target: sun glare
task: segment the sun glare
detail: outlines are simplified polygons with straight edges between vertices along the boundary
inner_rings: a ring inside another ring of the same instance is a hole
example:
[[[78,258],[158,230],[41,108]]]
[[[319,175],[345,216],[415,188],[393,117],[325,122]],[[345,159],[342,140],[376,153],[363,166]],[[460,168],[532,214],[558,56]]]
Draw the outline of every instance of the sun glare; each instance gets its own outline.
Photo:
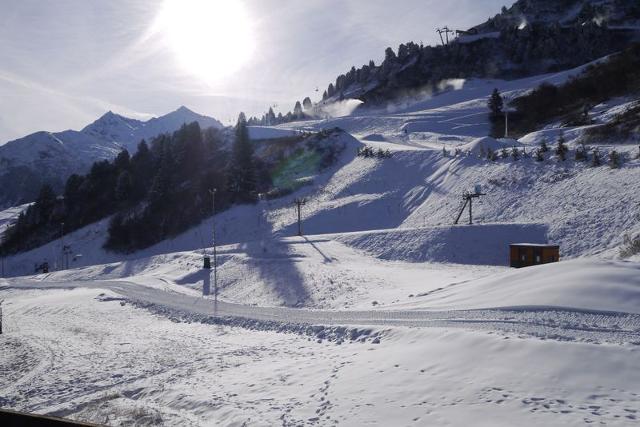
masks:
[[[229,76],[249,62],[255,46],[252,25],[242,0],[165,0],[154,26],[156,31],[162,33],[181,64],[187,71],[210,83],[214,83]]]

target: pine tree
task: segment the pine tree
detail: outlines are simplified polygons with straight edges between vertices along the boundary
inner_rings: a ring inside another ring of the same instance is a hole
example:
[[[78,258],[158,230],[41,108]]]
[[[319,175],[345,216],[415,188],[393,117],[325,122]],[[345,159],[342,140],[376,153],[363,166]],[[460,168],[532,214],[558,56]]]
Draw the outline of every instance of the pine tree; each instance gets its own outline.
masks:
[[[504,159],[508,158],[509,156],[509,152],[506,147],[503,147],[501,150],[501,158]]]
[[[600,153],[599,153],[598,149],[594,149],[593,152],[592,157],[592,161],[591,163],[593,167],[597,167],[601,165]]]
[[[541,147],[535,151],[535,160],[539,162],[541,162],[545,160],[544,156],[544,152]]]
[[[446,158],[449,157],[449,153],[445,146],[443,146],[442,151],[442,156]]]
[[[330,98],[334,96],[336,92],[334,85],[331,82],[327,90],[327,97]]]
[[[80,176],[76,174],[72,174],[67,180],[64,191],[64,198],[65,204],[68,208],[78,203],[81,199],[81,187],[84,181],[84,177]]]
[[[56,201],[56,195],[53,189],[49,184],[44,184],[41,188],[37,197],[34,204],[34,211],[37,217],[36,224],[43,224],[49,221],[51,215],[53,211]]]
[[[568,149],[566,145],[566,142],[563,134],[562,133],[559,137],[556,148],[555,153],[561,161],[565,161],[566,160],[566,156]]]
[[[543,139],[540,145],[540,151],[543,153],[545,153],[549,151],[549,149],[546,138],[544,139]]]
[[[257,180],[253,155],[253,147],[250,140],[248,130],[244,113],[240,113],[235,131],[235,139],[232,151],[229,179],[229,190],[236,201],[245,202],[254,201],[256,197]]]
[[[121,171],[124,170],[128,170],[130,166],[130,157],[129,153],[126,149],[122,151],[121,151],[116,158],[114,164],[116,168],[117,169]]]
[[[502,115],[504,103],[503,99],[499,92],[497,88],[495,88],[492,93],[489,99],[488,103],[488,107],[490,111],[491,116],[496,117]]]
[[[307,111],[307,112],[311,110],[313,106],[311,99],[308,97],[304,98],[304,99],[302,104],[305,111]]]
[[[582,144],[576,148],[575,155],[575,161],[582,162],[586,161],[587,160],[586,155],[587,151],[585,146],[583,145],[585,144]]]
[[[298,100],[295,104],[294,108],[293,115],[298,119],[303,117],[303,111],[301,103]]]
[[[171,151],[167,144],[162,144],[164,145],[160,160],[158,169],[151,184],[148,195],[149,202],[153,205],[166,205],[170,202],[169,197],[172,180],[172,172],[174,169],[174,164]]]
[[[117,201],[123,202],[129,200],[131,196],[132,190],[132,181],[131,174],[127,170],[123,170],[119,175],[117,181],[115,192],[115,197]]]
[[[515,161],[519,160],[520,156],[520,152],[517,147],[513,147],[511,153],[512,159]]]

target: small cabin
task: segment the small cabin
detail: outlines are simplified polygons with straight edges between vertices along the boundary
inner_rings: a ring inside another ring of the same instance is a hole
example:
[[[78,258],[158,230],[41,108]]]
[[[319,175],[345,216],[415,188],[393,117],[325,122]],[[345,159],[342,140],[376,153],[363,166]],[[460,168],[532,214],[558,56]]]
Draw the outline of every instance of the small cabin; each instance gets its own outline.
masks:
[[[519,243],[510,245],[510,266],[516,268],[520,268],[557,262],[560,260],[559,245],[541,244]]]

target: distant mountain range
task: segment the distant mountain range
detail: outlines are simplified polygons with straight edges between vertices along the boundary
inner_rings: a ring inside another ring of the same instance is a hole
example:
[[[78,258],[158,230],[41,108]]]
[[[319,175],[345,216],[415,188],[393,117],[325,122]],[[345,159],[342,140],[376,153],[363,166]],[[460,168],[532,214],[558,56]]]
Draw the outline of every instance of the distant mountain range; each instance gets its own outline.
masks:
[[[85,173],[95,161],[113,158],[124,149],[133,154],[138,143],[144,139],[148,141],[161,134],[175,131],[185,123],[198,122],[202,128],[214,127],[223,128],[222,124],[216,119],[198,114],[183,106],[169,114],[146,121],[141,121],[124,117],[110,111],[80,131],[70,130],[55,133],[42,131],[11,141],[0,147],[0,207],[7,207],[32,201],[41,187],[45,183],[51,184],[55,190],[61,190],[68,176],[74,173]]]

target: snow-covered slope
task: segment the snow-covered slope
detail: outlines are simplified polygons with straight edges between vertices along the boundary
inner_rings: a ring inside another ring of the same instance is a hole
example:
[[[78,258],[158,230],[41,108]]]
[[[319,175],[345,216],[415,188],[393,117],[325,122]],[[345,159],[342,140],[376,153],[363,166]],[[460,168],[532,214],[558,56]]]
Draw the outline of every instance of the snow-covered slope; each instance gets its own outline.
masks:
[[[221,128],[221,123],[212,118],[197,114],[184,107],[166,115],[143,122],[118,115],[110,111],[97,120],[80,131],[69,130],[55,133],[47,132],[38,132],[0,146],[0,185],[6,188],[0,194],[0,206],[9,206],[18,202],[31,200],[42,183],[49,183],[59,189],[70,174],[85,172],[95,161],[114,158],[123,148],[135,153],[137,144],[143,139],[149,140],[160,134],[177,130],[183,123],[199,122],[202,128],[212,127]]]
[[[486,98],[496,86],[508,99],[546,81],[560,83],[581,70],[576,70],[507,82],[492,80],[467,82],[458,89],[399,108],[396,113],[378,112],[322,121],[308,121],[288,124],[277,128],[286,132],[341,127],[359,137],[361,141],[345,136],[348,148],[336,165],[290,196],[253,205],[238,206],[216,216],[218,244],[231,246],[229,252],[250,252],[249,261],[239,256],[223,257],[222,270],[228,269],[229,296],[237,297],[257,294],[281,273],[271,271],[262,277],[249,273],[253,267],[272,260],[257,256],[264,250],[282,261],[297,257],[290,244],[276,242],[297,233],[297,218],[293,200],[304,196],[308,201],[301,211],[305,235],[329,235],[324,238],[377,257],[404,262],[432,262],[507,265],[507,244],[522,240],[554,242],[560,245],[562,259],[589,256],[614,257],[625,233],[640,232],[636,209],[640,196],[640,185],[635,178],[640,162],[634,158],[636,146],[618,146],[614,148],[628,154],[628,161],[619,169],[595,167],[569,159],[563,162],[549,154],[544,162],[538,162],[529,156],[491,161],[482,156],[485,150],[515,147],[530,154],[542,138],[546,137],[551,145],[561,131],[556,125],[518,140],[485,138],[487,128]],[[180,267],[197,268],[201,249],[210,245],[212,221],[208,220],[185,233],[146,250],[129,255],[124,266],[104,267],[122,277],[142,271],[155,271],[171,280],[181,276]],[[124,256],[103,251],[108,221],[103,221],[72,233],[64,239],[80,257],[72,264],[77,267],[116,263]],[[7,264],[12,275],[31,274],[35,263],[48,259],[53,266],[60,253],[60,242],[54,241],[41,248],[9,258]],[[451,228],[461,206],[462,192],[474,189],[478,183],[486,195],[474,203],[474,228]],[[365,158],[354,155],[359,144],[390,151],[391,158]],[[624,102],[616,100],[610,105],[599,106],[596,119],[610,116],[610,111],[620,109]],[[584,128],[563,129],[570,146],[574,147]],[[271,304],[291,303],[290,299],[271,295],[268,299]],[[298,275],[305,288],[313,283],[312,277],[305,273]],[[172,263],[170,253],[184,253]],[[251,292],[245,292],[250,281],[256,286]],[[603,155],[613,147],[600,145]],[[338,277],[337,273],[326,272],[322,277]],[[166,269],[157,270],[162,262],[169,264]]]
[[[289,196],[234,207],[216,216],[218,266],[216,295],[202,295],[214,282],[212,271],[202,269],[204,253],[211,254],[212,219],[155,246],[126,256],[104,251],[108,219],[64,236],[73,253],[72,269],[34,276],[0,279],[0,297],[4,299],[0,390],[2,407],[76,418],[103,424],[232,425],[254,424],[313,425],[343,424],[488,426],[593,425],[636,426],[640,412],[640,374],[637,368],[640,339],[640,264],[614,259],[623,234],[640,232],[637,146],[596,142],[603,155],[612,148],[629,155],[621,168],[596,167],[547,154],[544,163],[525,156],[545,137],[551,144],[563,131],[572,150],[586,129],[550,126],[518,140],[487,138],[486,98],[495,86],[510,98],[544,81],[562,82],[571,72],[514,81],[470,81],[452,91],[389,111],[322,121],[293,123],[274,129],[260,129],[259,135],[276,136],[340,126],[356,135],[336,134],[346,148],[336,163]],[[560,243],[562,262],[515,271],[507,267],[508,244],[519,240]],[[9,276],[32,275],[34,264],[47,260],[58,271],[62,240],[4,260]],[[461,206],[461,195],[480,183],[485,196],[474,202],[474,225],[452,226]],[[598,124],[629,105],[630,99],[617,99],[593,109],[593,118]],[[522,157],[488,160],[483,152],[517,147]],[[302,208],[303,236],[297,236],[296,197],[308,200]],[[114,117],[114,135],[126,134],[134,124]],[[362,157],[356,154],[363,144],[391,155]],[[0,223],[17,215],[15,209],[0,213]]]

